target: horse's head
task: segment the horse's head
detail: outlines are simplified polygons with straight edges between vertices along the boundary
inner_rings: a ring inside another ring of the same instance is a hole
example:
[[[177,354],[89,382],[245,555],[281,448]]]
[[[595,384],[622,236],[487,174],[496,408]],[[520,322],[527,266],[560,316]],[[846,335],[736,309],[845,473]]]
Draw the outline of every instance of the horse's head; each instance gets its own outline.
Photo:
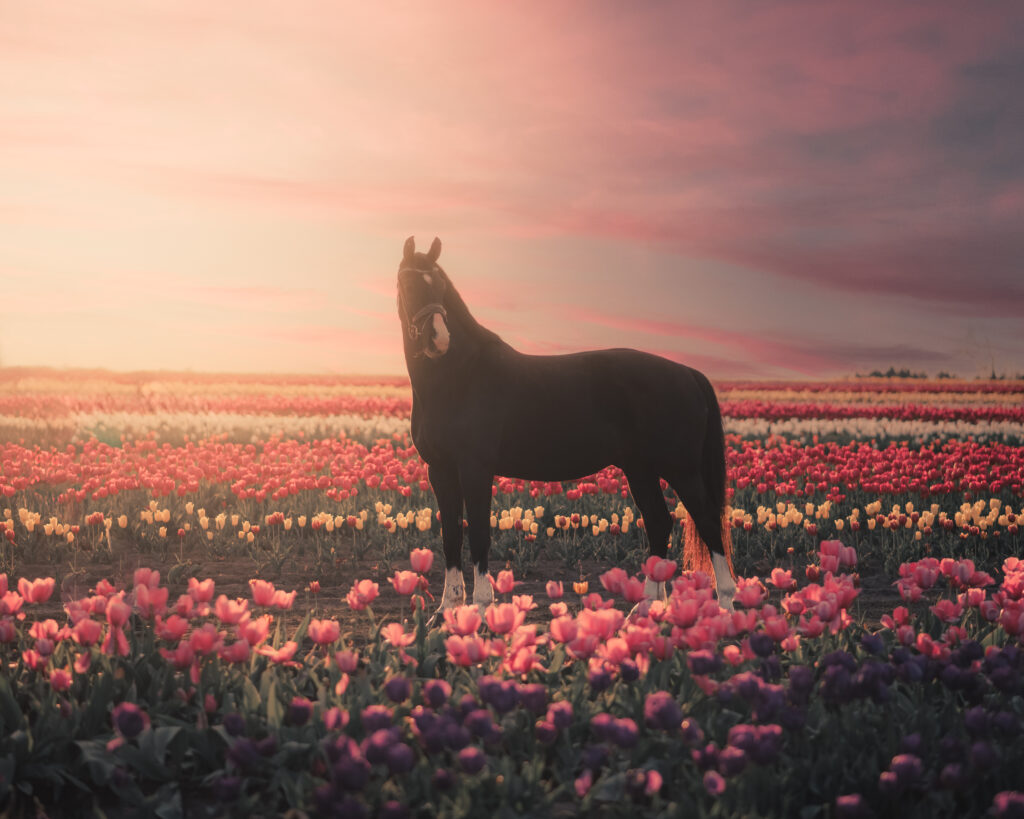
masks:
[[[403,327],[407,348],[411,348],[414,355],[425,355],[430,358],[439,358],[448,351],[450,340],[446,310],[443,303],[447,286],[447,277],[437,264],[441,248],[440,239],[434,238],[428,253],[416,253],[414,239],[410,236],[405,243],[403,257],[398,273],[398,308]]]

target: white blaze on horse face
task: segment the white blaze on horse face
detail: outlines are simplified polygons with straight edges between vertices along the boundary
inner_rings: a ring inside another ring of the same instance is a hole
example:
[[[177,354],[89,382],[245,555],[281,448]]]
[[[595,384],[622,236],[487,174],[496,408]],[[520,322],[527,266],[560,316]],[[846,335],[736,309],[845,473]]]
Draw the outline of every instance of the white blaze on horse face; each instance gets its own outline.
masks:
[[[481,572],[479,567],[474,564],[473,604],[483,609],[494,603],[494,593],[491,585],[489,576],[485,572]]]
[[[442,355],[446,353],[449,347],[450,341],[450,336],[447,325],[443,317],[438,313],[433,314],[433,322],[434,334],[433,343],[438,355]]]
[[[463,576],[460,568],[453,567],[446,570],[444,587],[440,606],[440,610],[447,610],[465,604],[465,592]]]
[[[715,577],[719,606],[729,611],[733,610],[733,601],[736,591],[736,585],[733,579],[726,559],[724,555],[712,552],[711,556]]]

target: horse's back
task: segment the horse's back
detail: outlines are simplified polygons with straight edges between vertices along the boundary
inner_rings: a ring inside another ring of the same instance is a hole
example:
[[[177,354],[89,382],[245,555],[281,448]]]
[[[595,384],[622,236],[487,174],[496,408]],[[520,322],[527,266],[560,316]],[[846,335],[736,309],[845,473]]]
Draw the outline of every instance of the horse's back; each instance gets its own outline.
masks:
[[[706,397],[699,381],[704,377],[691,368],[662,357],[630,349],[607,349],[553,356],[509,355],[496,365],[502,381],[501,436],[498,473],[516,477],[557,480],[579,477],[612,464],[624,467],[642,460],[649,463],[662,457],[678,459],[698,454],[707,415]]]

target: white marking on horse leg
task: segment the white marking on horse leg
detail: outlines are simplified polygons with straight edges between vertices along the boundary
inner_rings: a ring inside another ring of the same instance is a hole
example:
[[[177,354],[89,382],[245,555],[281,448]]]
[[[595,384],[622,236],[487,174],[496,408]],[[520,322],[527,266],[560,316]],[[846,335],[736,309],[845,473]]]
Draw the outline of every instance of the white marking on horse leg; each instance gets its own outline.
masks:
[[[464,581],[461,568],[456,567],[451,567],[446,570],[444,587],[439,611],[443,611],[457,606],[464,605],[465,601],[465,592]]]
[[[473,569],[474,573],[473,588],[473,604],[482,610],[494,603],[494,592],[488,574],[480,570],[479,566],[474,564]]]
[[[719,605],[728,611],[733,611],[733,601],[736,591],[736,584],[732,578],[726,558],[723,554],[712,552],[711,556],[714,572]]]
[[[644,597],[648,600],[666,600],[666,586],[665,582],[658,582],[647,578],[644,584]]]

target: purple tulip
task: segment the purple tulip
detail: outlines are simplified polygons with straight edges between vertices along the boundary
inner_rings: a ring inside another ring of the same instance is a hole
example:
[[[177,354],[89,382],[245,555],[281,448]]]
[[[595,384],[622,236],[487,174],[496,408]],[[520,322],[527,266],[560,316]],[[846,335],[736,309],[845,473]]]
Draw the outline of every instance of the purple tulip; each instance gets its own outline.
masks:
[[[466,716],[463,723],[468,730],[476,737],[481,738],[488,736],[496,729],[490,713],[487,709],[477,709]]]
[[[222,722],[225,730],[230,736],[235,737],[242,736],[246,730],[246,720],[242,715],[236,712],[232,712],[224,715]]]
[[[407,773],[412,770],[415,764],[415,753],[409,746],[402,742],[397,742],[388,748],[386,752],[386,763],[389,770],[392,775],[397,775]]]
[[[447,681],[439,679],[434,679],[424,682],[422,689],[422,695],[427,704],[436,709],[440,708],[447,702],[451,695],[452,691],[451,685]]]
[[[535,725],[535,735],[538,741],[544,745],[551,745],[557,740],[558,730],[554,724],[546,720],[538,720]]]
[[[390,708],[382,705],[370,705],[363,710],[361,716],[363,727],[367,734],[393,726],[393,714]]]
[[[460,765],[465,772],[471,774],[475,774],[482,770],[486,763],[486,757],[482,750],[473,746],[469,746],[462,749],[458,755]]]
[[[411,695],[411,685],[408,679],[403,676],[396,676],[387,681],[384,686],[384,690],[386,695],[390,701],[397,704],[406,701]]]
[[[564,700],[553,703],[548,707],[547,716],[547,720],[554,724],[560,730],[566,729],[571,725],[573,717],[573,707],[569,701]]]
[[[683,739],[688,745],[696,745],[704,741],[704,733],[699,724],[694,719],[688,718],[682,721],[680,726]]]
[[[380,764],[385,762],[388,750],[400,739],[397,729],[393,728],[386,728],[375,731],[362,742],[361,749],[363,754],[368,762],[372,764]]]
[[[437,790],[443,792],[451,789],[455,783],[455,779],[452,773],[446,769],[441,768],[435,771],[431,779],[432,787]]]
[[[517,692],[519,703],[527,710],[536,716],[543,714],[547,708],[547,697],[548,691],[547,686],[541,683],[533,684],[522,684],[517,687]]]
[[[645,724],[649,727],[668,732],[678,731],[683,717],[682,710],[675,698],[666,691],[657,691],[646,696],[644,704],[644,714]]]
[[[612,678],[610,673],[604,668],[596,668],[590,670],[588,674],[588,681],[591,688],[594,692],[601,692],[606,690],[612,685]]]
[[[382,804],[377,815],[378,819],[406,819],[410,816],[409,808],[396,800],[389,800]]]
[[[726,783],[721,774],[713,770],[707,770],[703,777],[703,784],[707,793],[713,796],[719,796],[725,791]]]
[[[839,819],[870,819],[875,816],[874,812],[860,793],[854,793],[839,796],[836,800],[836,807],[835,816]]]
[[[923,774],[923,765],[919,756],[907,753],[897,755],[891,760],[889,769],[896,775],[900,789],[913,787],[920,781]]]
[[[709,650],[689,651],[687,658],[687,664],[692,674],[700,676],[710,674],[718,670],[722,664],[721,658],[715,653]]]
[[[609,737],[614,744],[621,748],[626,749],[631,748],[636,744],[639,734],[638,727],[635,721],[629,718],[614,719],[609,728]]]
[[[332,767],[335,782],[345,790],[358,791],[365,787],[370,775],[370,765],[366,759],[348,757],[342,759]]]
[[[602,745],[590,745],[583,749],[580,760],[583,767],[596,773],[598,771],[608,763],[608,750]]]
[[[305,725],[309,720],[312,714],[313,704],[310,700],[304,697],[294,696],[288,707],[287,714],[287,719],[290,724],[298,726]]]
[[[731,745],[724,748],[720,753],[718,759],[718,769],[725,777],[729,777],[737,775],[746,767],[747,761],[747,755],[745,751],[740,748]]]
[[[129,702],[123,702],[113,708],[112,715],[113,724],[117,732],[126,739],[132,739],[138,736],[150,723],[148,715],[138,706]]]

